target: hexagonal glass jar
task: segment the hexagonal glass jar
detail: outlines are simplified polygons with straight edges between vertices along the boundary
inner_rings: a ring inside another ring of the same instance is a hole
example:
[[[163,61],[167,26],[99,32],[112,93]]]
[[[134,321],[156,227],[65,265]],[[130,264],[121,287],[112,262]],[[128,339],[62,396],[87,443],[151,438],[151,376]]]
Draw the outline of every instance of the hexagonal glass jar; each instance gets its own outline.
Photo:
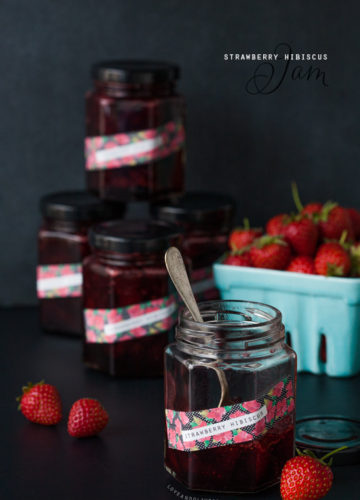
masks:
[[[115,376],[138,376],[147,377],[163,375],[163,352],[170,339],[169,335],[173,332],[177,314],[178,300],[166,270],[163,254],[170,245],[181,246],[181,234],[177,227],[160,221],[142,220],[125,220],[104,223],[94,226],[90,232],[91,255],[85,259],[83,268],[84,280],[84,304],[85,328],[84,361],[87,366]]]
[[[167,347],[165,355],[165,405],[166,427],[165,468],[178,480],[191,489],[218,492],[244,493],[255,492],[274,485],[279,481],[283,465],[294,453],[295,396],[296,374],[296,354],[284,343],[284,330],[281,314],[277,309],[264,304],[242,301],[215,301],[199,304],[204,323],[194,322],[186,309],[181,312],[176,332],[176,342]]]
[[[185,130],[184,126],[185,104],[184,98],[177,92],[176,85],[180,72],[178,65],[153,61],[144,61],[116,60],[97,63],[91,68],[95,87],[86,94],[86,137],[85,141],[86,175],[88,189],[104,199],[127,201],[151,201],[168,198],[184,191],[185,147]]]

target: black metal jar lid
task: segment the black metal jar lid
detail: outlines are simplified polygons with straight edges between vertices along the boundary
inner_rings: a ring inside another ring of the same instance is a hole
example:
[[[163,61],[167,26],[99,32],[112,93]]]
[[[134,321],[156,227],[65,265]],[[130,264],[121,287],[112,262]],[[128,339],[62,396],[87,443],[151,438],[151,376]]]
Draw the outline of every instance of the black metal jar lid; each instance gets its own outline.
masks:
[[[57,220],[78,221],[97,221],[122,217],[125,211],[125,205],[122,203],[110,203],[101,201],[100,199],[86,191],[65,191],[48,194],[42,197],[40,203],[40,207],[42,214],[46,217]]]
[[[168,247],[174,245],[178,245],[181,240],[181,232],[178,227],[162,221],[148,220],[139,220],[119,220],[98,224],[91,229],[89,234],[90,244],[97,249],[125,254],[138,253],[165,252]]]
[[[157,204],[152,207],[152,213],[156,218],[169,222],[187,226],[193,226],[194,229],[208,229],[220,231],[225,230],[229,230],[231,227],[235,210],[235,201],[229,196],[217,193],[205,192],[198,192],[194,191],[186,194],[170,202]]]
[[[142,84],[163,83],[176,81],[180,76],[180,69],[178,65],[171,63],[157,61],[135,60],[111,60],[97,63],[92,66],[92,76],[96,81]]]
[[[302,450],[307,449],[311,450],[320,458],[327,453],[339,448],[346,446],[347,448],[333,455],[333,461],[335,465],[346,465],[360,463],[360,421],[355,419],[339,416],[325,416],[310,416],[297,420],[296,425],[296,446]]]

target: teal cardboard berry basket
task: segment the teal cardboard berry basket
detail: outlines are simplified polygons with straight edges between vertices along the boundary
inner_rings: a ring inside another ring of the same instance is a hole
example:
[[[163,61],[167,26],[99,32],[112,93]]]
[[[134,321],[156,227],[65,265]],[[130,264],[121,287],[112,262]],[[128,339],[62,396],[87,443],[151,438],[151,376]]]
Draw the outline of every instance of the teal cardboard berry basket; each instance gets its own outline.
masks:
[[[360,278],[341,278],[317,276],[290,272],[226,265],[219,262],[214,264],[214,278],[222,299],[227,299],[257,301],[274,306],[282,312],[287,341],[298,354],[298,371],[302,371],[339,377],[347,377],[360,373]]]

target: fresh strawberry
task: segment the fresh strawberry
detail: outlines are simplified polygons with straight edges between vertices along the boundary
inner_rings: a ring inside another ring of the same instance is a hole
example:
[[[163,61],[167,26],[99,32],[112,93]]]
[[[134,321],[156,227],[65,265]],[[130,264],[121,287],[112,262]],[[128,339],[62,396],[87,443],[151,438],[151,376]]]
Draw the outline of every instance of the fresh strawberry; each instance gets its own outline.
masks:
[[[317,500],[322,498],[330,491],[333,481],[333,474],[330,467],[332,462],[332,458],[327,463],[326,460],[335,453],[346,448],[346,446],[329,453],[319,460],[311,451],[298,452],[299,456],[294,457],[286,462],[282,470],[280,485],[280,489],[282,500]]]
[[[284,234],[286,239],[290,244],[295,253],[299,255],[312,256],[315,254],[318,240],[318,228],[314,222],[306,216],[298,216],[285,225],[285,230]]]
[[[289,265],[286,270],[292,272],[296,272],[308,274],[315,274],[315,270],[314,261],[311,257],[307,256],[297,256],[292,259]]]
[[[360,237],[360,212],[354,208],[348,208],[347,211],[352,223],[354,233],[354,237],[356,238]]]
[[[347,241],[354,241],[354,233],[351,219],[346,209],[332,202],[327,202],[318,216],[318,222],[320,233],[323,239],[327,239],[338,240],[344,231],[347,231]]]
[[[310,203],[304,207],[302,205],[297,187],[295,183],[292,183],[292,192],[294,201],[299,213],[309,216],[319,226],[320,234],[323,239],[332,239],[336,240],[340,239],[343,231],[347,230],[347,238],[350,242],[354,240],[354,231],[351,217],[347,209],[341,207],[337,204],[329,201],[322,205],[321,203],[317,202]]]
[[[317,274],[328,276],[348,276],[351,268],[351,261],[348,253],[341,243],[335,242],[327,242],[320,246],[315,257],[315,269]]]
[[[301,210],[301,212],[302,214],[312,216],[320,213],[323,207],[323,204],[319,202],[313,202],[308,204]]]
[[[76,437],[84,437],[96,435],[105,428],[108,422],[108,414],[98,400],[90,398],[82,398],[74,403],[70,411],[68,421],[68,431],[71,436]]]
[[[16,399],[19,401],[19,408],[25,417],[32,422],[44,425],[55,425],[62,419],[62,408],[60,396],[56,388],[49,384],[45,384],[43,380],[35,385],[29,382],[28,385],[22,388],[23,394]]]
[[[223,263],[227,265],[244,266],[251,267],[253,266],[249,252],[239,253],[234,252],[234,253],[229,254],[226,258]]]
[[[282,270],[287,267],[291,257],[291,251],[287,242],[280,236],[272,236],[266,235],[254,241],[255,242],[250,250],[250,256],[254,266],[260,268],[265,268]]]
[[[244,227],[235,228],[231,233],[229,239],[229,245],[232,250],[238,250],[243,248],[251,244],[256,238],[261,236],[262,232],[261,228],[251,228],[250,224],[248,219],[244,219]]]
[[[313,202],[308,204],[304,207],[302,204],[297,186],[295,182],[294,181],[291,185],[292,194],[295,205],[299,213],[299,214],[308,216],[312,219],[314,214],[315,215],[321,212],[323,206],[322,203],[318,202]]]
[[[283,235],[285,231],[285,227],[284,222],[288,216],[287,214],[278,214],[270,219],[267,223],[266,226],[266,232],[267,234],[272,236]]]

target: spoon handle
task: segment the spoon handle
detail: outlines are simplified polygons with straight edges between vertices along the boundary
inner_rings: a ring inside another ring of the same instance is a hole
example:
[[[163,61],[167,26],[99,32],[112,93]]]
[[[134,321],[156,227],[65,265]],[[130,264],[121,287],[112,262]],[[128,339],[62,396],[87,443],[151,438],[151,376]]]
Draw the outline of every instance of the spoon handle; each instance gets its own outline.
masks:
[[[175,247],[170,247],[165,254],[165,264],[171,279],[181,297],[196,322],[203,322],[203,320],[196,302],[189,280],[182,256],[179,250]]]

